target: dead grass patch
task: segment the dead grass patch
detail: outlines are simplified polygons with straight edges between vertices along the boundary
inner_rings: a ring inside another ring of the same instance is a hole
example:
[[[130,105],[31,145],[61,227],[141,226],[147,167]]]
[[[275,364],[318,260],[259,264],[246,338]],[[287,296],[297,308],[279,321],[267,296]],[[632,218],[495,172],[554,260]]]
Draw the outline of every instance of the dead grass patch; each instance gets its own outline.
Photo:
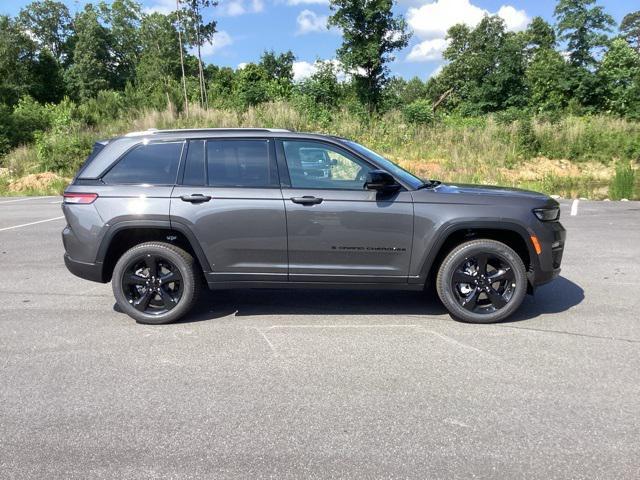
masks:
[[[8,191],[13,193],[33,191],[37,192],[44,191],[58,190],[59,186],[69,183],[71,179],[63,177],[51,172],[30,174],[12,181],[8,184]]]
[[[615,171],[613,166],[606,166],[596,162],[587,162],[577,163],[564,159],[551,159],[543,157],[538,157],[525,162],[512,169],[508,168],[501,168],[500,173],[502,177],[510,181],[535,181],[546,177],[567,178],[589,178],[596,181],[609,181],[614,175]]]

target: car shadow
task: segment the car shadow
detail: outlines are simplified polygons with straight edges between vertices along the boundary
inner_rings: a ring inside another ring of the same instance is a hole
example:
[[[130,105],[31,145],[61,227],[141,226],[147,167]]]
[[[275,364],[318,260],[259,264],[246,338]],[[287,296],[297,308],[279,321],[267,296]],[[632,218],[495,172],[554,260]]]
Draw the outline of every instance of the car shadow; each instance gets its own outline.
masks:
[[[579,285],[564,277],[560,276],[548,284],[538,287],[533,296],[529,295],[526,296],[520,309],[511,317],[504,321],[505,323],[522,321],[532,319],[540,315],[560,313],[566,311],[579,304],[584,300],[585,296],[584,291]]]
[[[277,289],[247,289],[210,291],[204,288],[197,304],[189,314],[178,323],[187,323],[219,319],[230,315],[241,316],[284,315],[339,315],[344,316],[389,315],[444,316],[449,319],[446,310],[432,291],[422,292],[365,290]],[[543,314],[550,314],[563,312],[582,302],[585,293],[581,287],[564,277],[560,277],[550,284],[538,288],[534,296],[526,296],[522,306],[507,322],[517,322],[531,319]]]

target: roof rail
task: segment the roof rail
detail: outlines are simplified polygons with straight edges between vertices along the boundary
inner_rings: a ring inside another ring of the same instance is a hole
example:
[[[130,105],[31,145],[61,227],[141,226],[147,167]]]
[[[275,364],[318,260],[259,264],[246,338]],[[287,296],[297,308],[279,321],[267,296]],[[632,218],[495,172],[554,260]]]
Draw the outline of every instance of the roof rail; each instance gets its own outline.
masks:
[[[138,131],[127,133],[125,137],[133,137],[153,134],[172,133],[186,133],[209,132],[255,132],[284,133],[291,132],[291,130],[285,129],[263,128],[202,128],[180,129],[168,129],[160,130],[153,128],[151,128],[145,131]]]

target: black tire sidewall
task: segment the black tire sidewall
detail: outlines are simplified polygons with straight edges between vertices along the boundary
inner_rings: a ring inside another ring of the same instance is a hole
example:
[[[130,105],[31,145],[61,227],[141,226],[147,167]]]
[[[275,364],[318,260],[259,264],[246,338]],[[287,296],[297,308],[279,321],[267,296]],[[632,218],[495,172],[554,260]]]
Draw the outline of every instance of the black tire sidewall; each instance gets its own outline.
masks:
[[[122,255],[115,266],[112,279],[112,286],[115,299],[122,311],[140,323],[149,324],[164,324],[174,322],[186,314],[192,308],[197,292],[197,279],[194,271],[193,258],[185,251],[169,244],[155,242],[138,245],[132,248]],[[155,315],[147,314],[136,309],[128,302],[122,287],[123,276],[131,262],[143,258],[148,254],[154,254],[165,258],[177,267],[182,277],[182,295],[177,305],[166,313]]]
[[[441,264],[437,278],[436,285],[439,298],[455,320],[471,323],[494,323],[504,320],[514,313],[520,306],[526,293],[527,287],[526,269],[522,260],[516,252],[508,246],[500,242],[492,240],[473,240],[459,245],[450,252]],[[458,302],[453,291],[451,280],[455,269],[464,259],[478,253],[489,253],[501,257],[511,266],[515,276],[516,288],[512,297],[505,307],[492,313],[482,314],[471,312],[463,308]]]

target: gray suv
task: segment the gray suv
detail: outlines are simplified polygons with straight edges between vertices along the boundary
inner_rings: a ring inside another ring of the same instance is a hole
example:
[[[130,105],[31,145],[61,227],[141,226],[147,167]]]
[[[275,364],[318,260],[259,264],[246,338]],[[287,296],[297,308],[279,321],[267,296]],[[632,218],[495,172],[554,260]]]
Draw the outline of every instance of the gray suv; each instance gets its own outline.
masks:
[[[139,322],[155,324],[171,322],[183,317],[195,303],[201,284],[212,289],[245,288],[346,288],[422,290],[434,284],[442,302],[455,319],[478,323],[496,322],[509,317],[520,305],[526,293],[559,275],[565,237],[556,201],[540,193],[505,188],[456,185],[420,179],[356,142],[333,136],[268,129],[197,129],[136,132],[95,144],[94,150],[65,192],[62,206],[67,223],[62,233],[67,268],[77,276],[99,282],[111,282],[118,307]]]

